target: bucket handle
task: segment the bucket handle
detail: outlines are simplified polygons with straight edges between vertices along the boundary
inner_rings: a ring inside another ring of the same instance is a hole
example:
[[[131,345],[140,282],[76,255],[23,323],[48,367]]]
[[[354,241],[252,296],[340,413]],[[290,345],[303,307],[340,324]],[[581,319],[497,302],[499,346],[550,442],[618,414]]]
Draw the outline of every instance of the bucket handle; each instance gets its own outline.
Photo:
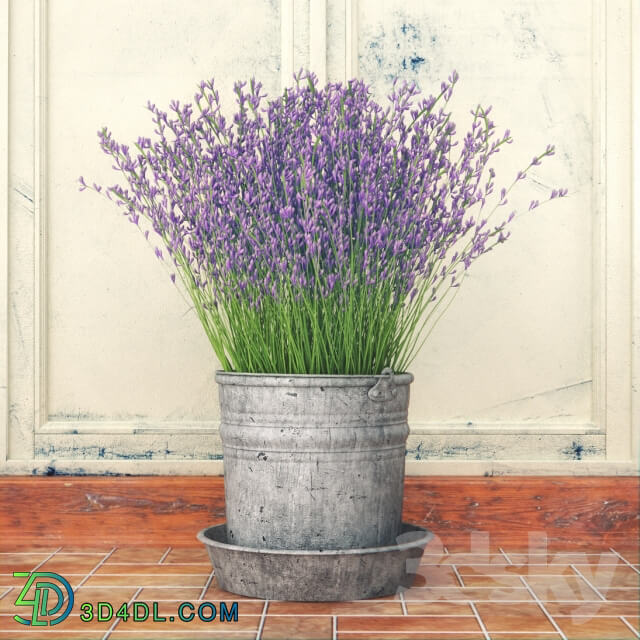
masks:
[[[381,376],[377,382],[368,392],[368,397],[375,402],[384,402],[393,399],[397,396],[397,389],[394,382],[394,375],[392,370],[390,367],[386,367],[381,371]]]

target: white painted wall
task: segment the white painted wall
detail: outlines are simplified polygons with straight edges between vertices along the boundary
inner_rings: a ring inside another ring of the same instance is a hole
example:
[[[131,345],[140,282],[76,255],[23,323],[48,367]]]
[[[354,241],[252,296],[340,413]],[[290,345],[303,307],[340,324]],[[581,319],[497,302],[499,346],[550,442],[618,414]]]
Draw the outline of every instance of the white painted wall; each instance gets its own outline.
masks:
[[[108,185],[117,178],[98,146],[96,131],[106,123],[121,142],[153,133],[146,100],[166,107],[170,99],[191,100],[198,81],[212,76],[230,108],[233,80],[257,75],[272,96],[297,68],[310,66],[323,78],[333,81],[360,75],[383,101],[395,76],[413,80],[429,93],[455,68],[461,77],[452,102],[460,133],[465,132],[472,106],[491,103],[498,128],[511,128],[515,142],[494,166],[506,182],[550,141],[558,151],[521,189],[522,202],[544,197],[552,186],[567,186],[571,196],[516,220],[509,242],[479,261],[415,364],[408,450],[408,473],[636,473],[640,413],[637,402],[639,291],[639,224],[632,225],[631,172],[631,97],[637,91],[638,51],[632,52],[631,17],[638,35],[639,15],[631,0],[515,0],[427,2],[423,0],[247,0],[243,2],[90,0],[10,0],[0,15],[0,82],[9,89],[0,101],[0,226],[2,230],[0,351],[0,471],[11,473],[57,472],[221,473],[214,356],[197,320],[138,231],[108,201],[77,189],[77,176]]]

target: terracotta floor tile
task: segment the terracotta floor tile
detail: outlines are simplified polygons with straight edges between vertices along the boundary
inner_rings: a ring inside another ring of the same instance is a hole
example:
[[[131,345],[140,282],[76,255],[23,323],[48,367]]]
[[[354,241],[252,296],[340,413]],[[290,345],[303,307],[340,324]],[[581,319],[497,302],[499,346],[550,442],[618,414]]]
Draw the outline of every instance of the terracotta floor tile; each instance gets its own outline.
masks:
[[[602,593],[607,600],[613,600],[636,601],[640,600],[640,595],[636,588],[599,588],[598,590]]]
[[[631,567],[623,564],[617,566],[584,566],[574,565],[579,572],[592,584],[598,588],[621,587],[633,587],[640,591],[640,574],[636,573]]]
[[[76,553],[96,555],[105,555],[113,549],[115,545],[108,545],[107,544],[103,545],[83,546],[77,545],[64,545],[60,551],[66,553]]]
[[[449,565],[428,565],[421,565],[418,569],[416,577],[413,584],[414,587],[425,586],[461,586],[456,576],[453,568]]]
[[[208,602],[220,609],[221,602],[223,602],[230,611],[234,603],[237,603],[238,616],[250,616],[261,615],[265,604],[261,601],[237,601],[227,600],[221,601],[217,600],[200,600],[196,598],[165,598],[158,599],[141,597],[142,593],[136,597],[135,602],[142,603],[146,603],[151,611],[153,610],[153,602],[157,603],[157,610],[160,616],[168,617],[172,615],[178,619],[178,609],[182,603],[191,603],[193,610],[187,607],[188,611],[192,611],[196,614],[199,607],[204,602]]]
[[[0,593],[4,592],[7,588],[12,587],[18,587],[22,588],[25,583],[27,578],[21,577],[16,577],[11,574],[0,574]]]
[[[567,575],[574,576],[576,575],[569,565],[522,564],[520,565],[493,565],[471,564],[457,566],[457,570],[463,577],[469,575],[499,576],[540,575]]]
[[[562,636],[556,632],[543,634],[539,632],[515,632],[491,632],[490,635],[491,640],[561,640]]]
[[[412,616],[392,616],[365,616],[359,617],[339,616],[337,622],[338,632],[357,631],[371,631],[416,632],[420,631],[441,632],[451,631],[468,632],[477,632],[482,631],[475,617],[441,616]]]
[[[402,606],[400,600],[388,601],[370,601],[342,602],[294,602],[274,601],[269,603],[268,611],[272,614],[334,615],[347,615],[347,614],[384,616],[389,615],[403,615]]]
[[[208,577],[202,575],[136,575],[132,576],[128,575],[108,575],[94,574],[84,583],[88,586],[164,586],[181,587],[198,586],[203,587]]]
[[[95,573],[95,575],[128,575],[132,576],[141,575],[155,575],[159,576],[182,575],[198,575],[207,577],[211,572],[212,568],[211,565],[201,564],[152,564],[140,563],[134,564],[104,563]]]
[[[170,618],[170,612],[159,609],[159,617],[167,617],[166,621],[153,621],[150,617],[147,621],[135,622],[130,618],[126,621],[119,622],[116,628],[121,632],[129,631],[138,633],[139,638],[155,637],[160,632],[165,637],[173,638],[173,631],[216,631],[226,637],[235,636],[235,632],[243,631],[256,633],[258,628],[261,616],[239,615],[237,621],[221,621],[217,618],[211,621],[200,620],[196,608],[193,612],[185,610],[184,615],[194,614],[194,618],[188,622],[180,621],[176,611],[173,622]],[[210,615],[208,608],[205,615]]]
[[[560,564],[541,565],[535,564],[529,564],[527,565],[516,566],[516,565],[507,567],[506,573],[517,575],[521,575],[525,577],[532,576],[553,576],[557,577],[561,576],[570,577],[574,577],[577,575],[570,565]],[[614,565],[608,565],[613,569]]]
[[[192,547],[172,548],[171,550],[162,563],[172,563],[176,562],[181,563],[195,562],[204,563],[210,563],[210,561],[207,553],[202,545],[197,547]]]
[[[434,602],[406,602],[407,611],[409,615],[436,615],[459,616],[474,616],[473,611],[468,603],[460,603],[436,601]]]
[[[9,556],[32,555],[40,555],[46,557],[59,550],[61,545],[50,547],[39,547],[31,545],[27,548],[15,545],[7,546],[0,545],[0,563],[3,563],[5,558]]]
[[[0,595],[2,595],[2,598],[0,598],[0,613],[13,613],[16,607],[14,607],[14,603],[20,591],[19,589],[15,588],[12,589],[7,592],[7,588],[0,588]]]
[[[640,635],[640,612],[638,612],[638,615],[632,616],[624,616],[626,621],[638,632],[638,635]]]
[[[636,602],[611,602],[598,601],[594,602],[583,602],[557,603],[547,602],[543,604],[550,614],[554,616],[573,616],[586,617],[598,615],[616,616],[623,615],[637,616],[640,615],[640,603]]]
[[[554,628],[545,614],[537,604],[511,604],[503,603],[497,604],[479,603],[475,606],[488,631],[528,631],[532,632],[547,631],[554,632]]]
[[[21,631],[18,635],[13,631],[6,631],[0,630],[0,640],[42,640],[43,637],[49,637],[53,640],[84,640],[101,640],[104,636],[104,632],[98,632],[86,630],[84,631],[69,631],[63,634],[58,631],[49,632],[45,631],[39,631],[35,632],[27,631]],[[142,639],[138,635],[138,640]]]
[[[495,576],[467,575],[462,576],[465,587],[497,587],[501,586],[512,587],[518,587],[523,586],[519,576],[509,575]]]
[[[79,574],[86,575],[98,566],[101,560],[105,556],[87,555],[81,555],[58,553],[48,560],[38,570],[55,572],[63,576]]]
[[[435,564],[445,564],[466,565],[480,563],[478,564],[494,565],[501,566],[509,563],[507,560],[502,554],[491,554],[487,555],[468,553],[450,553],[450,554],[442,557],[441,561]],[[428,564],[424,562],[424,555],[423,558],[423,563]]]
[[[236,601],[248,600],[263,601],[260,599],[247,597],[229,592],[220,588],[215,577],[214,576],[203,598],[204,600],[215,601],[229,601],[238,600]]]
[[[109,556],[106,562],[113,563],[132,562],[139,563],[157,563],[163,556],[167,550],[167,546],[162,547],[156,546],[126,546],[122,547],[118,547],[114,553]]]
[[[109,602],[112,604],[127,602],[131,599],[137,590],[136,586],[117,588],[88,587],[83,585],[74,592],[74,607],[78,606],[83,603],[88,602],[94,604],[100,602]]]
[[[377,633],[374,631],[359,632],[355,631],[342,632],[338,631],[337,636],[337,640],[446,640],[484,640],[485,636],[482,632],[447,632],[446,636],[439,631],[423,631],[418,633],[404,632],[391,632]]]
[[[286,616],[276,616],[267,614],[261,637],[262,640],[331,640],[333,636],[332,618],[328,616],[312,616],[308,617]]]
[[[203,631],[195,631],[186,629],[182,630],[154,630],[152,635],[143,634],[138,631],[132,630],[121,630],[117,627],[109,636],[109,640],[255,640],[256,632],[251,632],[231,631],[219,628]]]
[[[144,587],[135,599],[139,601],[153,601],[169,599],[191,600],[195,600],[199,598],[202,591],[202,587],[186,587],[170,589],[150,587]]]
[[[426,545],[423,553],[430,555],[446,555],[445,546],[442,541],[438,536],[434,536]]]
[[[637,635],[632,632],[619,618],[609,618],[605,617],[595,618],[586,618],[582,620],[571,618],[564,618],[558,617],[556,622],[560,628],[565,634],[568,640],[625,640],[630,639],[637,640]]]
[[[503,601],[507,600],[526,601],[532,601],[533,599],[526,588],[504,587],[499,586],[495,588],[480,588],[468,587],[450,588],[446,587],[442,588],[411,588],[404,593],[405,600],[410,601],[440,600],[447,601],[465,600],[484,601]]]
[[[143,634],[139,631],[131,630],[121,630],[117,627],[109,636],[109,640],[255,640],[256,632],[237,632],[230,631],[220,628],[203,631],[183,630],[170,630],[166,631],[158,630],[154,630],[152,635]]]
[[[604,551],[599,553],[577,552],[560,552],[544,554],[507,554],[514,565],[536,564],[549,565],[592,564],[623,564],[619,557],[609,551]]]
[[[11,574],[15,571],[30,571],[52,554],[48,553],[30,553],[28,554],[4,554],[0,555],[0,574]]]
[[[583,600],[600,600],[599,596],[591,589],[585,581],[577,577],[568,576],[564,577],[540,576],[528,576],[524,579],[542,601]]]
[[[638,564],[640,561],[640,549],[638,545],[629,548],[613,547],[613,550],[622,556],[628,562],[632,564]]]
[[[112,623],[107,621],[99,622],[95,620],[88,622],[81,620],[78,612],[77,614],[72,613],[64,620],[57,625],[50,627],[43,627],[37,630],[45,634],[51,630],[51,637],[65,638],[67,633],[72,631],[83,632],[94,634],[100,632],[105,633]],[[0,630],[15,633],[14,638],[19,638],[23,637],[23,633],[30,630],[28,626],[22,624],[14,620],[13,615],[0,615]],[[26,618],[30,617],[31,609],[22,611],[22,616]]]

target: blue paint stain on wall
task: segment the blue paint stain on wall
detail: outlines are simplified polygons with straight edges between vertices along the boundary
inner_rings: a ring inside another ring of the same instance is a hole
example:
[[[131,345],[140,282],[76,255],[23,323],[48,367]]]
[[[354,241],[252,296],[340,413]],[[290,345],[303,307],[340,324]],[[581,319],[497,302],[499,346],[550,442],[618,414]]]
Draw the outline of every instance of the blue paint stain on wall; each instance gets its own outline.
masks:
[[[364,44],[359,62],[362,75],[367,81],[377,84],[382,76],[386,84],[391,84],[397,77],[415,83],[420,87],[421,81],[430,84],[439,79],[433,77],[434,72],[440,74],[441,58],[441,44],[439,36],[426,16],[410,17],[397,10],[389,16],[381,16],[381,20],[370,28],[364,30],[362,35]]]
[[[223,460],[222,454],[211,453],[182,451],[178,452],[170,450],[167,446],[155,449],[147,449],[139,451],[126,451],[94,445],[86,446],[81,445],[57,446],[50,444],[46,446],[40,446],[35,449],[35,458],[97,459],[102,460],[164,460],[171,456],[177,460]]]
[[[599,453],[595,447],[591,446],[586,446],[579,442],[573,441],[569,447],[564,448],[561,452],[564,456],[564,457],[575,460],[581,460],[589,456],[593,456]]]
[[[425,62],[425,58],[417,55],[410,58],[410,63],[412,71],[416,72],[420,65],[424,64]]]

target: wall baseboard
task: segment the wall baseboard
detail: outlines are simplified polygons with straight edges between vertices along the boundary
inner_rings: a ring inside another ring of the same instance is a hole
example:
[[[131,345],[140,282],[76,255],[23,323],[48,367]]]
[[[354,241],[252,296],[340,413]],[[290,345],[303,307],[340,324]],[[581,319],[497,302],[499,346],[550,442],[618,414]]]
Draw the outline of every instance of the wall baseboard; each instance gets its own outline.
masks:
[[[428,526],[449,549],[470,549],[480,553],[506,546],[525,550],[543,543],[548,550],[587,547],[599,549],[636,545],[639,537],[640,480],[635,477],[599,477],[535,476],[482,477],[451,476],[439,477],[406,478],[404,520]],[[221,477],[186,476],[166,477],[42,477],[0,477],[0,546],[68,544],[152,544],[178,546],[198,545],[195,535],[201,528],[224,520],[224,483]]]

